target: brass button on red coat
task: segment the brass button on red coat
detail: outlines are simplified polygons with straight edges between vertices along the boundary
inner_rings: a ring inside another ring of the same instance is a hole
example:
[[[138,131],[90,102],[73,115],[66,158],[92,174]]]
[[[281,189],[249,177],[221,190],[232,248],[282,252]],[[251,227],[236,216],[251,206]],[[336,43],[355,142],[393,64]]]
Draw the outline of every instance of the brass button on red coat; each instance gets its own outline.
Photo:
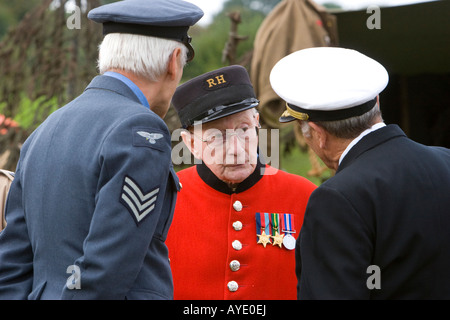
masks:
[[[239,231],[242,230],[243,225],[242,222],[238,221],[234,221],[232,225],[235,231]]]
[[[234,248],[236,251],[240,251],[242,248],[242,243],[238,240],[234,240],[232,243],[233,250]]]
[[[236,260],[234,260],[230,262],[230,269],[234,272],[238,271],[240,268],[240,262]]]
[[[239,201],[235,201],[233,204],[233,206],[234,210],[240,212],[242,210],[243,206],[241,202]]]
[[[229,291],[232,292],[233,292],[237,291],[239,287],[237,282],[235,281],[232,281],[228,282],[227,286]]]

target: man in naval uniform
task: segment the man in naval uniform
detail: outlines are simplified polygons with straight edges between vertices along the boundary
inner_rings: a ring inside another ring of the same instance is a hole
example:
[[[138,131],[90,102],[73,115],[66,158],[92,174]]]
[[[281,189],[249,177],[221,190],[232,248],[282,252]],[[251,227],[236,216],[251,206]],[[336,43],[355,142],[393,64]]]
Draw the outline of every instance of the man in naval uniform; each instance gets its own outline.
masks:
[[[162,119],[169,108],[171,98],[182,75],[184,64],[194,56],[187,30],[200,19],[204,13],[197,7],[181,0],[131,0],[116,2],[89,11],[89,18],[103,24],[105,37],[100,47],[99,64],[101,75],[95,78],[81,96],[52,114],[24,143],[13,184],[7,202],[6,215],[7,225],[0,237],[0,299],[173,299],[173,287],[167,249],[164,242],[170,225],[178,188],[178,181],[171,165],[171,141],[168,129]]]
[[[296,299],[295,255],[293,250],[301,225],[308,198],[316,186],[305,178],[278,170],[261,162],[258,153],[258,141],[259,115],[256,110],[258,103],[246,69],[241,66],[229,66],[199,76],[178,87],[172,102],[186,131],[182,135],[182,139],[197,160],[202,162],[178,173],[182,186],[177,202],[173,222],[167,241],[174,281],[174,299]]]
[[[287,112],[280,118],[280,122],[299,121],[307,142],[329,168],[336,169],[336,174],[313,192],[307,206],[304,223],[296,246],[297,274],[299,281],[299,299],[450,299],[450,210],[450,149],[424,146],[409,139],[397,125],[386,125],[382,120],[378,95],[388,84],[388,74],[384,67],[376,61],[356,51],[342,48],[312,48],[295,52],[280,60],[273,68],[270,78],[271,84],[276,93],[287,102]]]

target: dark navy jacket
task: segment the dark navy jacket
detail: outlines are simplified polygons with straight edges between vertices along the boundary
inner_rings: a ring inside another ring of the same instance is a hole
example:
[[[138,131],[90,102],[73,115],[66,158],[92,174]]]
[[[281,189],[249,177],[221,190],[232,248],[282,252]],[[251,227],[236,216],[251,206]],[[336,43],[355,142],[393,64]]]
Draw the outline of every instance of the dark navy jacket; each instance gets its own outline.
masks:
[[[141,104],[133,92],[122,81],[106,76],[97,76],[81,96],[52,114],[27,140],[23,146],[15,177],[8,199],[6,211],[7,226],[0,236],[0,299],[173,299],[173,286],[165,240],[171,221],[179,183],[171,164],[171,142],[169,130],[161,118]]]
[[[296,255],[297,261],[297,275],[300,279],[298,295],[300,299],[450,299],[450,149],[424,146],[408,139],[397,125],[389,125],[367,135],[354,146],[344,158],[335,175],[314,191],[309,200],[301,233],[297,241]],[[380,283],[380,290],[374,286]]]

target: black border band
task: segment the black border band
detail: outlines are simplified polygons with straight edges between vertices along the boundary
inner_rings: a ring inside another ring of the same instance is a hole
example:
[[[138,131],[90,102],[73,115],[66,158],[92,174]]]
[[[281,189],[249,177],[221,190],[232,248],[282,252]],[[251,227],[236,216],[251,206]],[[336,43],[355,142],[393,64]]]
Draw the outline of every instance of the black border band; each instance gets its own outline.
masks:
[[[112,22],[104,22],[103,25],[103,36],[112,33],[125,33],[143,35],[176,40],[185,43],[190,43],[190,38],[188,35],[188,31],[189,27],[185,26],[180,27],[158,26],[139,24],[122,23]]]
[[[296,106],[292,104],[288,103],[287,104],[291,109],[297,112],[303,113],[308,115],[308,121],[318,122],[319,121],[334,121],[346,119],[364,114],[373,108],[377,102],[377,96],[375,98],[365,103],[350,108],[337,110],[327,111],[309,110]]]

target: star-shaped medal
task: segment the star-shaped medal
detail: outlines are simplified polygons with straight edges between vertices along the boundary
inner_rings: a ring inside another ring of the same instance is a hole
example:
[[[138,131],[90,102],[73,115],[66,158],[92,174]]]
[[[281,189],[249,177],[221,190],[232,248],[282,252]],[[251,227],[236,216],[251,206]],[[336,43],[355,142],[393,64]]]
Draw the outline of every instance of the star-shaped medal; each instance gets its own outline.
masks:
[[[274,241],[272,244],[273,245],[279,245],[280,249],[282,246],[284,235],[285,234],[282,234],[280,235],[276,230],[275,234],[276,235],[271,237],[275,240]]]
[[[270,238],[270,236],[268,235],[266,235],[265,230],[264,232],[263,230],[261,235],[257,235],[259,238],[258,242],[256,243],[261,244],[262,244],[265,248],[268,243],[271,243]]]

